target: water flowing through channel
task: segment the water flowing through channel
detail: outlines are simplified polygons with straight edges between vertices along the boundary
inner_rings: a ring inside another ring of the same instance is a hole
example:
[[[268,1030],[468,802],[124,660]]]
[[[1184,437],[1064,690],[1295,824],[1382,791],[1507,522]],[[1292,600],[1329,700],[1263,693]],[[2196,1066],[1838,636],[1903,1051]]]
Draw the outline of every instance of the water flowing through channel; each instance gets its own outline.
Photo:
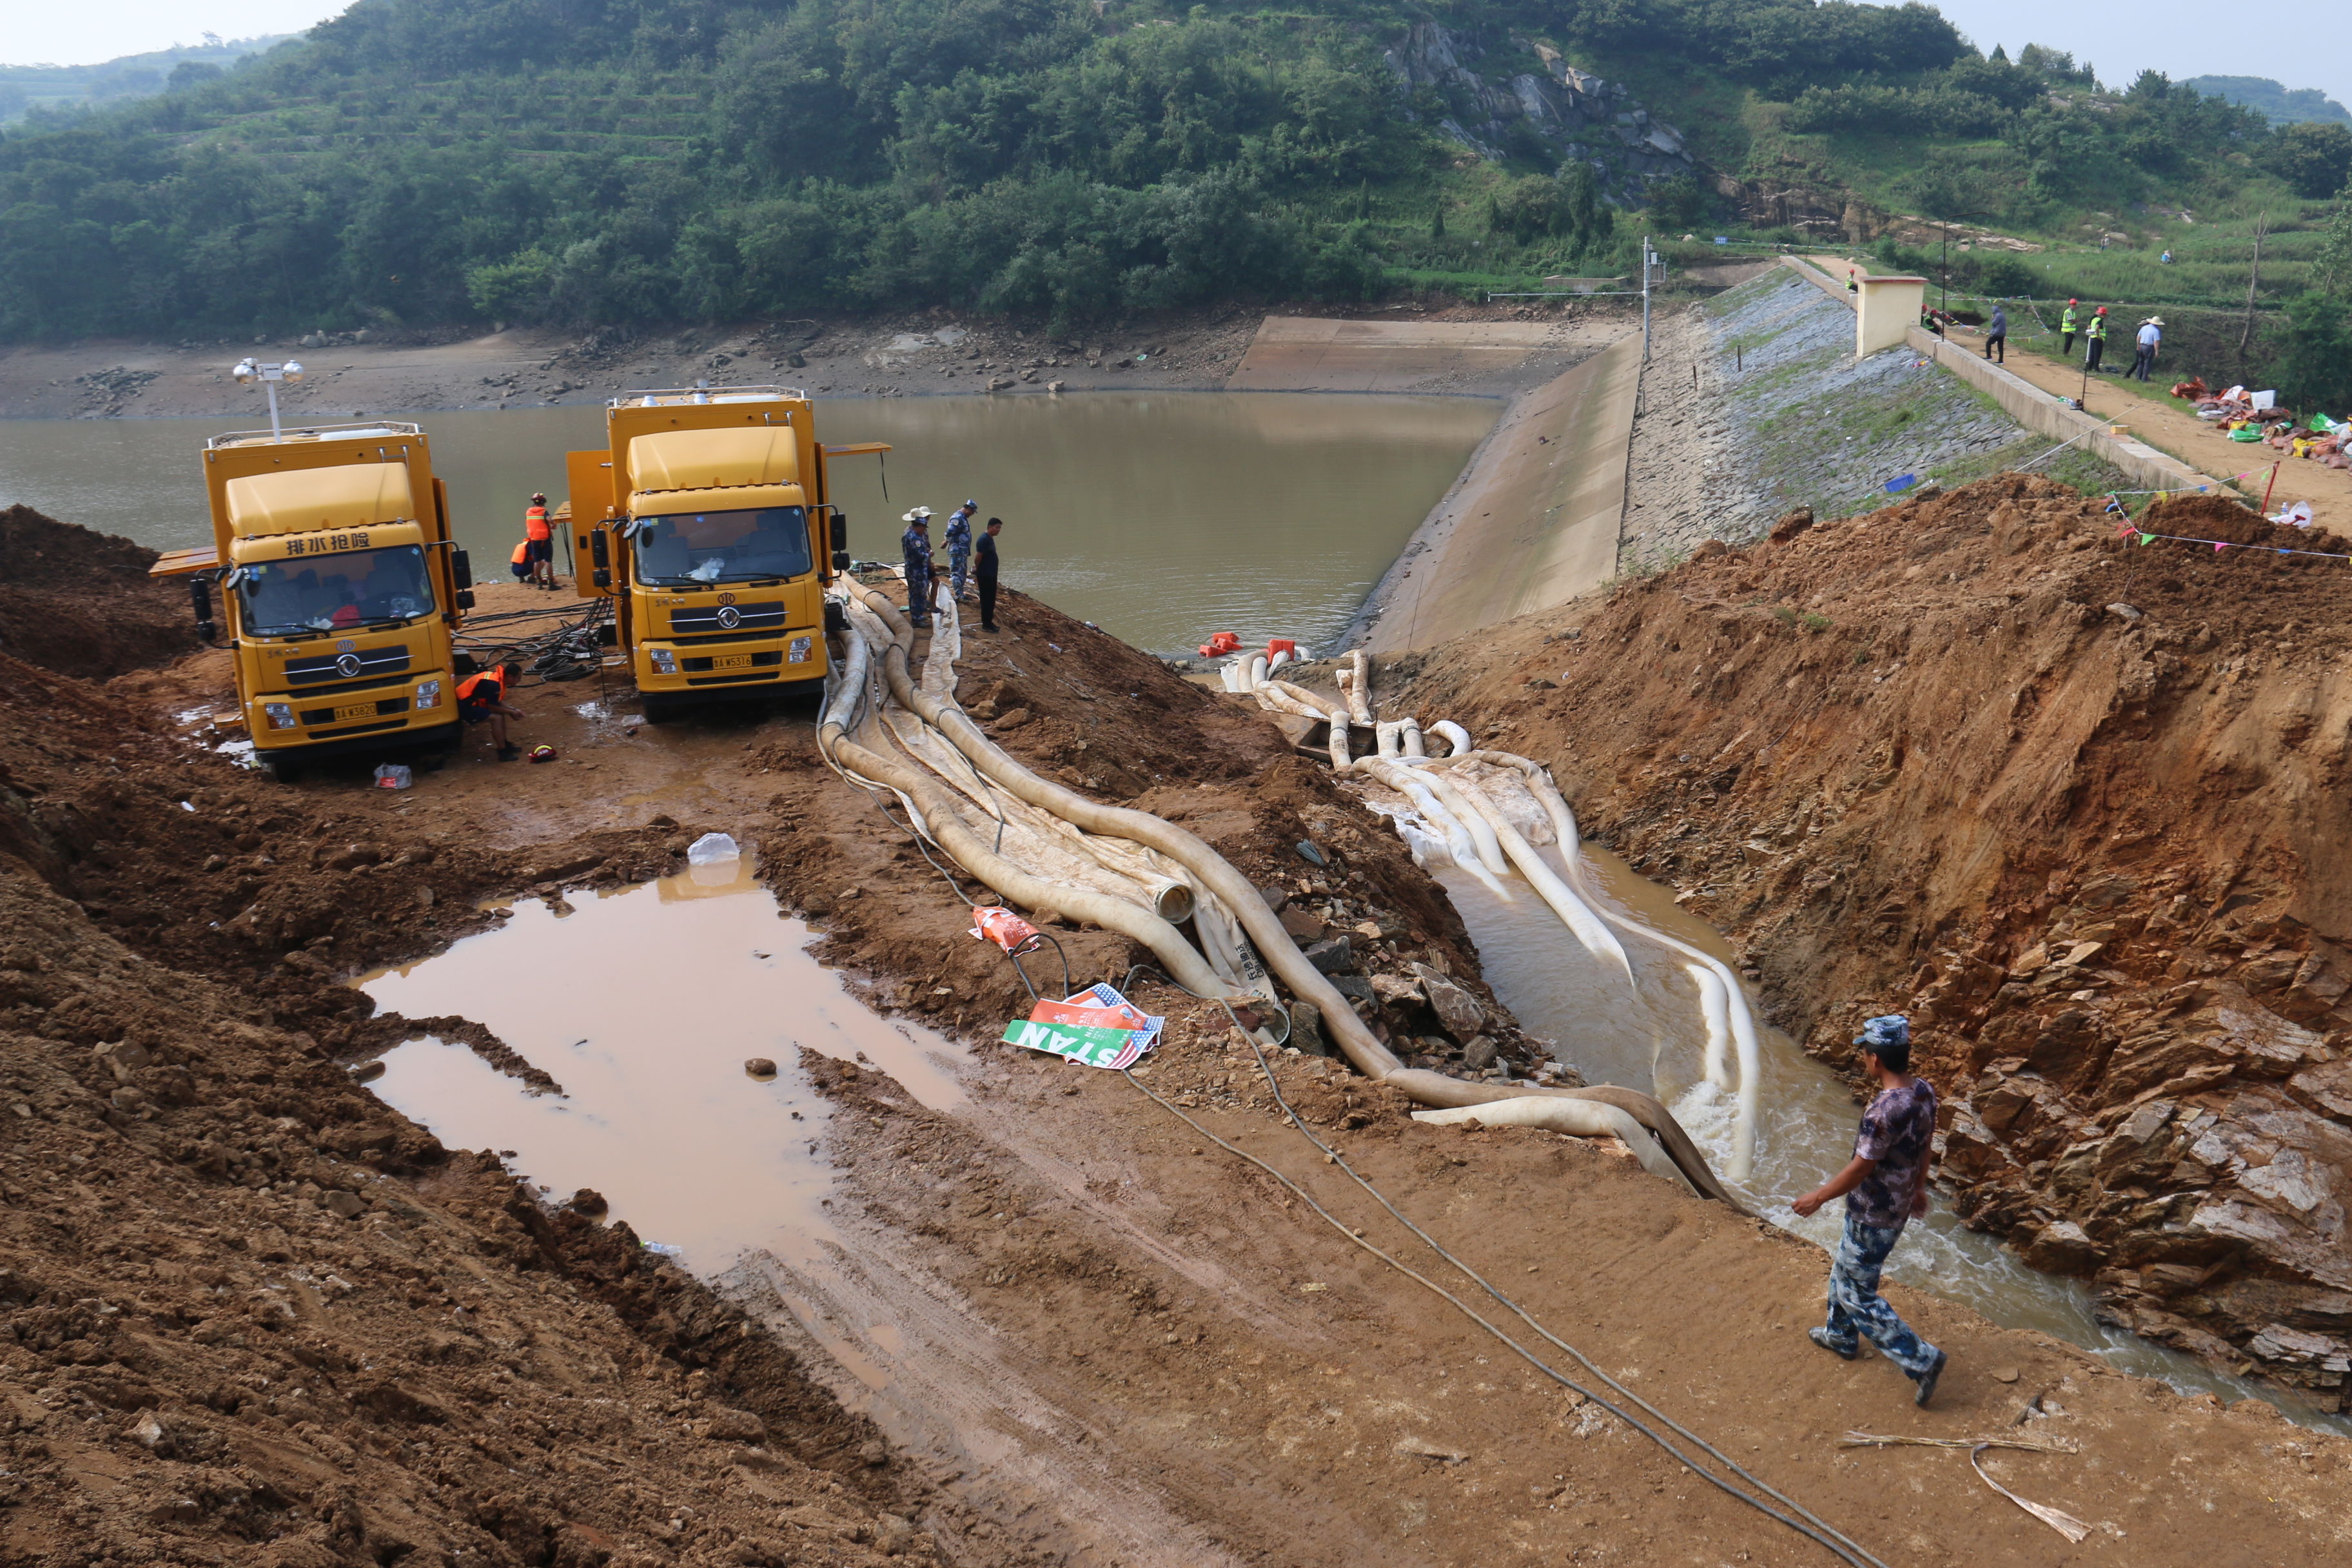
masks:
[[[1471,877],[1433,857],[1430,863],[1468,926],[1490,985],[1528,1032],[1555,1045],[1558,1057],[1595,1082],[1639,1089],[1665,1100],[1718,1172],[1728,1169],[1735,1120],[1731,1097],[1704,1081],[1700,1068],[1704,1037],[1696,990],[1680,961],[1653,943],[1626,941],[1635,982],[1630,997],[1622,974],[1591,960],[1539,900],[1524,895],[1504,903]],[[2262,1396],[2298,1421],[2352,1434],[2352,1421],[2323,1413],[2293,1392],[2221,1373],[2188,1356],[2095,1321],[2091,1293],[2081,1282],[2031,1270],[1991,1237],[1966,1229],[1946,1202],[1937,1201],[1927,1219],[1910,1226],[1885,1270],[1889,1279],[1970,1308],[2001,1327],[2042,1331],[2088,1349],[2125,1371],[2229,1399]],[[1759,1215],[1827,1248],[1835,1247],[1843,1210],[1834,1202],[1809,1219],[1796,1215],[1789,1202],[1828,1179],[1848,1160],[1860,1106],[1839,1076],[1807,1057],[1790,1036],[1763,1028],[1762,1104],[1753,1174],[1727,1184]],[[1583,849],[1616,910],[1733,963],[1733,952],[1717,932],[1675,904],[1671,891],[1639,876],[1610,852],[1589,844]]]

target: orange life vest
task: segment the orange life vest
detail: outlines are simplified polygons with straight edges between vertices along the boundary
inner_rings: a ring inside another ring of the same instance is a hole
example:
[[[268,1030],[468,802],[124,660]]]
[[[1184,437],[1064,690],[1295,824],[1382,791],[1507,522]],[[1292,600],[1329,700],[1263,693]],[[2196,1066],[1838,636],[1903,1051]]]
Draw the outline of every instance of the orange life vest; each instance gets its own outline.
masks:
[[[500,689],[499,696],[503,697],[503,681],[498,669],[480,672],[459,682],[456,689],[457,700],[461,702],[470,702],[475,700],[475,693],[483,682],[489,681],[498,684]]]
[[[525,521],[527,539],[533,542],[549,540],[551,536],[546,507],[534,505],[527,509]]]
[[[530,540],[527,539],[518,543],[510,557],[510,563],[519,566],[524,564],[529,559]]]

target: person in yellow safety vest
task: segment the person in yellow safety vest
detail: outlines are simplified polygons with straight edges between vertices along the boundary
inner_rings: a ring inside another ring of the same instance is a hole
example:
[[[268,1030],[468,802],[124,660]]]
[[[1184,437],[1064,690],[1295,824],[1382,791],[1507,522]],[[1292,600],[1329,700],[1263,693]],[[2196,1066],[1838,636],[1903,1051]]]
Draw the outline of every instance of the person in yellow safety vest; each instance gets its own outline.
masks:
[[[1845,286],[1848,292],[1856,294],[1860,293],[1857,275],[1854,269],[1850,268]]]
[[[2085,330],[2087,343],[2085,368],[2088,373],[2096,374],[2100,372],[2106,334],[2106,307],[2097,307],[2090,318]]]
[[[509,663],[465,679],[456,688],[458,714],[465,725],[488,723],[498,762],[511,762],[520,752],[520,748],[509,742],[505,721],[526,716],[503,700],[520,680],[520,666]]]
[[[526,541],[530,546],[533,564],[532,581],[538,585],[550,590],[555,588],[551,563],[551,531],[545,495],[534,493],[525,517]]]
[[[2060,328],[2062,338],[2062,353],[2070,356],[2078,330],[2077,309],[2079,300],[2070,298],[2062,314]]]
[[[530,540],[525,539],[518,542],[510,557],[510,571],[519,584],[530,579],[535,568]]]

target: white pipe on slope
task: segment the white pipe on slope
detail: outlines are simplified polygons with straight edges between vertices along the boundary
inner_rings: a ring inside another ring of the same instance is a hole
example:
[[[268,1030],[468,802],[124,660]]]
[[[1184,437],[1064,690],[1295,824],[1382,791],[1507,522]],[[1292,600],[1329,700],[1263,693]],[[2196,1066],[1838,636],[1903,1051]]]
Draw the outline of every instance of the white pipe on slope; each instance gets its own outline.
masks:
[[[984,773],[1015,795],[1085,830],[1130,839],[1165,854],[1192,874],[1201,891],[1220,899],[1263,956],[1268,969],[1297,998],[1318,1009],[1328,1037],[1360,1072],[1425,1106],[1459,1107],[1527,1097],[1527,1089],[1464,1081],[1429,1069],[1408,1068],[1372,1033],[1328,979],[1308,963],[1252,883],[1197,836],[1150,813],[1104,805],[1036,775],[994,744],[951,700],[917,691],[908,675],[906,657],[914,631],[898,606],[878,593],[862,587],[853,590],[893,631],[893,643],[883,650],[883,673],[894,698],[926,719]],[[1614,1105],[1654,1135],[1695,1189],[1741,1215],[1748,1212],[1715,1175],[1685,1129],[1655,1097],[1611,1086],[1538,1090],[1544,1097]],[[1171,968],[1181,984],[1210,994]],[[1206,966],[1196,952],[1187,968]]]
[[[1416,719],[1409,717],[1401,721],[1400,739],[1402,754],[1405,758],[1418,759],[1427,757],[1422,728]]]
[[[1729,1006],[1723,981],[1710,968],[1686,960],[1685,967],[1698,986],[1707,1037],[1702,1070],[1706,1080],[1716,1088],[1727,1090],[1733,1088],[1727,1060],[1731,1047],[1729,1026]]]
[[[1461,819],[1440,801],[1424,775],[1390,761],[1371,757],[1356,763],[1358,770],[1407,796],[1422,816],[1444,839],[1450,858],[1461,868],[1481,880],[1498,899],[1511,902],[1512,897],[1504,885],[1481,861],[1473,837]]]
[[[1466,778],[1447,780],[1487,822],[1492,831],[1517,867],[1592,955],[1605,962],[1614,959],[1630,984],[1633,981],[1630,962],[1617,938],[1475,784]],[[1435,779],[1444,776],[1433,772],[1424,775]]]
[[[1593,888],[1580,853],[1580,835],[1572,812],[1546,769],[1519,758],[1532,794],[1550,817],[1570,879],[1613,926],[1668,948],[1709,971],[1721,987],[1740,1068],[1731,1171],[1734,1179],[1746,1180],[1753,1172],[1758,1121],[1760,1114],[1760,1046],[1751,1008],[1736,975],[1718,958],[1666,932],[1609,910]]]
[[[1450,720],[1441,720],[1428,727],[1428,733],[1444,739],[1450,746],[1448,756],[1465,754],[1473,750],[1472,738],[1462,726]]]
[[[1347,698],[1351,717],[1355,722],[1369,726],[1375,721],[1370,701],[1370,678],[1368,656],[1360,648],[1349,654],[1349,682],[1340,688]]]
[[[1527,1096],[1464,1108],[1412,1112],[1413,1121],[1434,1125],[1456,1125],[1475,1121],[1482,1125],[1534,1127],[1581,1137],[1614,1136],[1621,1141],[1644,1170],[1687,1190],[1696,1191],[1670,1156],[1629,1113],[1612,1105],[1546,1097]]]
[[[1512,863],[1488,816],[1480,809],[1480,804],[1465,795],[1452,780],[1427,767],[1425,759],[1413,772],[1465,826],[1476,848],[1478,861],[1498,878],[1507,876]]]

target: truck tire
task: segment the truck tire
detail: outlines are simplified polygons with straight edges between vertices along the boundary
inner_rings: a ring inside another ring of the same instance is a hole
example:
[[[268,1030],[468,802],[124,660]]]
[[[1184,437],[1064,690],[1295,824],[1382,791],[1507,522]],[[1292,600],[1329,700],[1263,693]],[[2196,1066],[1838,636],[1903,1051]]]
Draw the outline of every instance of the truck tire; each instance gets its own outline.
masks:
[[[646,693],[641,695],[642,713],[648,724],[662,724],[669,722],[680,716],[684,710],[683,702],[674,697]]]
[[[286,758],[264,757],[257,761],[258,768],[274,783],[282,786],[289,786],[298,783],[303,774],[303,764],[296,760]]]

